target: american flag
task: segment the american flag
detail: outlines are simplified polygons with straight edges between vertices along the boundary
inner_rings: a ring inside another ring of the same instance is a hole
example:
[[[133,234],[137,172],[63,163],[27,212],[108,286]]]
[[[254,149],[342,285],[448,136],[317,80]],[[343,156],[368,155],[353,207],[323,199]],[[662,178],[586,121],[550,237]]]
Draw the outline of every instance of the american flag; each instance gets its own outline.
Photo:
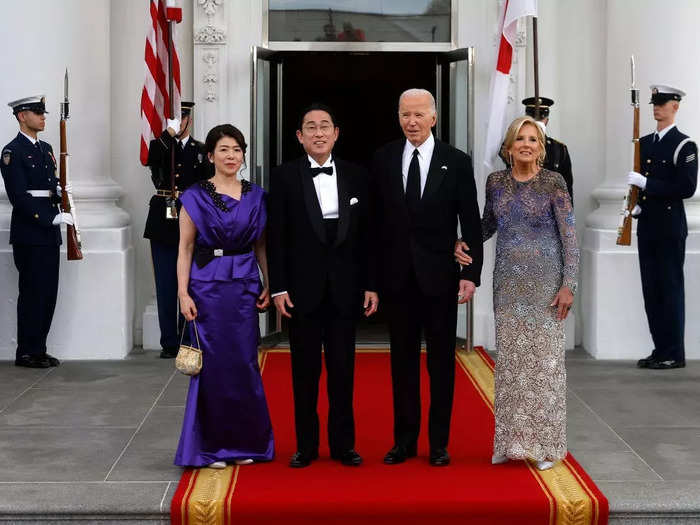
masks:
[[[159,137],[165,127],[165,118],[173,118],[170,114],[168,39],[168,26],[171,21],[178,23],[182,21],[182,9],[178,5],[177,0],[149,0],[149,16],[150,22],[145,45],[145,78],[141,101],[142,128],[140,148],[140,160],[143,165],[147,165],[149,143],[155,137]],[[181,110],[181,97],[180,66],[177,53],[173,42],[172,52],[173,82],[173,115],[179,115]]]

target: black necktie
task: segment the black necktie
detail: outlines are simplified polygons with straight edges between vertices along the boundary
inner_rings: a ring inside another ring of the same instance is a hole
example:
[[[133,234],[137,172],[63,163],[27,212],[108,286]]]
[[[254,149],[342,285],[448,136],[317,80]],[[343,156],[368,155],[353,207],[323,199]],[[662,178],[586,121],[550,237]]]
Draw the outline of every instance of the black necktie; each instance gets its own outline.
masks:
[[[653,144],[655,144],[659,142],[660,140],[658,133],[655,133],[654,135]]]
[[[406,200],[409,210],[415,210],[420,200],[420,170],[418,158],[418,150],[414,149],[408,171],[406,190]]]
[[[311,173],[312,177],[314,177],[322,173],[324,173],[328,175],[333,175],[333,168],[330,166],[326,167],[321,167],[309,168]]]
[[[181,149],[184,149],[185,146],[185,142],[183,141],[179,141],[179,145]]]

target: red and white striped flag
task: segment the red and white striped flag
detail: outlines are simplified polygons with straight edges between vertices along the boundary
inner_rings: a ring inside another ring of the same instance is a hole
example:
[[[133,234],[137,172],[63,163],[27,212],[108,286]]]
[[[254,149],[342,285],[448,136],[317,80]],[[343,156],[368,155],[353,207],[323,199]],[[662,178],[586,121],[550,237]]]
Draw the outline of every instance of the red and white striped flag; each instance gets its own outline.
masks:
[[[537,0],[506,0],[504,4],[500,28],[500,42],[496,68],[491,80],[489,111],[489,118],[486,137],[484,163],[488,169],[493,169],[496,158],[503,139],[504,125],[508,94],[509,78],[512,63],[513,45],[516,36],[518,19],[528,16],[537,16]]]
[[[145,78],[141,101],[142,128],[140,148],[140,160],[143,165],[147,165],[149,143],[155,137],[159,137],[165,127],[165,120],[174,118],[170,114],[168,38],[168,25],[170,21],[177,22],[182,21],[182,9],[178,5],[176,0],[149,0],[149,17],[151,22],[146,36],[145,53]],[[172,53],[173,81],[173,114],[179,116],[181,111],[181,97],[180,66],[177,52],[173,41]]]

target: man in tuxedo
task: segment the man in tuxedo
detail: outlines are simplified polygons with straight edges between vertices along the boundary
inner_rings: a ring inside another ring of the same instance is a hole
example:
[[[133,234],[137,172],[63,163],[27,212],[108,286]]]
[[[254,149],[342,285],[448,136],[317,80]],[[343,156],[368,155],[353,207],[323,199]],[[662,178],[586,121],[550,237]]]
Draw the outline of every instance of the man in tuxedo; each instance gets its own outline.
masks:
[[[333,147],[340,133],[331,109],[321,104],[313,104],[303,111],[296,135],[305,152],[302,157],[279,166],[272,171],[268,205],[268,257],[272,297],[279,312],[289,319],[289,330],[297,444],[297,451],[289,462],[293,468],[305,467],[318,458],[319,428],[317,405],[323,347],[327,373],[329,405],[328,436],[331,457],[349,466],[358,466],[363,459],[354,449],[353,387],[356,322],[363,309],[366,317],[377,310],[378,299],[373,282],[367,243],[369,206],[366,173],[360,167],[332,156]]]
[[[383,459],[386,464],[398,464],[415,455],[420,425],[420,367],[421,333],[425,335],[431,399],[429,420],[430,463],[435,466],[447,466],[451,460],[447,451],[454,387],[457,305],[469,301],[480,282],[483,253],[479,211],[471,159],[460,150],[434,139],[431,130],[436,123],[435,101],[429,91],[410,88],[399,99],[399,123],[406,137],[385,145],[375,153],[371,173],[372,221],[376,237],[375,251],[378,257],[378,281],[383,303],[387,309],[391,348],[391,362],[394,406],[394,446]],[[472,263],[460,270],[453,256],[459,218],[463,240],[470,246]]]

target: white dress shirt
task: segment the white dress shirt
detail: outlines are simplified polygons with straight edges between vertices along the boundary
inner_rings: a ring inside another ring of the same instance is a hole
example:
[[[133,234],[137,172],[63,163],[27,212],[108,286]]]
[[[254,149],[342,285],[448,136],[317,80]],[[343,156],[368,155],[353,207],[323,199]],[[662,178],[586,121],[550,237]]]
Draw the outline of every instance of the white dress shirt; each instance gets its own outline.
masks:
[[[673,123],[660,131],[655,131],[655,134],[658,135],[658,141],[662,140],[666,133],[667,134],[673,127],[677,126]]]
[[[319,165],[310,155],[308,157],[312,168],[329,167],[333,168],[333,174],[329,175],[322,173],[312,178],[322,213],[323,219],[335,219],[339,218],[338,190],[337,189],[337,175],[334,162],[330,156],[323,165]]]
[[[28,135],[20,130],[20,133],[26,137],[34,146],[38,140],[38,139],[32,137]]]
[[[402,157],[402,174],[404,191],[406,190],[408,173],[414,150],[418,149],[418,160],[420,172],[420,191],[422,197],[425,186],[435,143],[432,132],[427,139],[420,145],[416,148],[407,139],[406,141]]]

